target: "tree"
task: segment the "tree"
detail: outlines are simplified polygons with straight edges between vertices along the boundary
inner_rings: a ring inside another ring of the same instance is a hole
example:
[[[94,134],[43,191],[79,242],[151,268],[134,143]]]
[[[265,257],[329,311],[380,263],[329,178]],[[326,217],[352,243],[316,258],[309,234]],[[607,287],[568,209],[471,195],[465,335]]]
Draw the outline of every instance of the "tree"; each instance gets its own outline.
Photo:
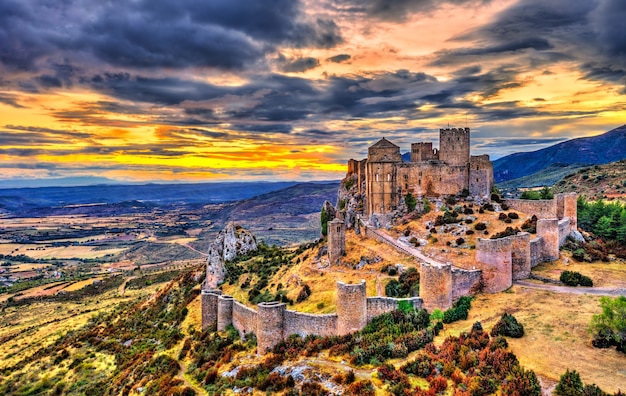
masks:
[[[553,394],[559,396],[584,396],[583,390],[584,388],[582,381],[579,374],[574,370],[570,372],[568,368],[565,373],[560,378],[560,380],[555,389]]]
[[[417,202],[415,197],[410,193],[412,192],[408,192],[405,197],[405,202],[407,206],[409,212],[413,212],[415,210]]]
[[[601,314],[594,315],[590,324],[590,331],[597,335],[608,339],[608,341],[617,344],[624,353],[624,344],[626,344],[626,296],[619,296],[614,299],[607,297],[601,297],[600,302],[602,310]]]
[[[545,186],[539,192],[541,199],[552,199],[554,198],[554,194],[552,190],[549,187]]]
[[[324,207],[322,207],[321,214],[320,213],[321,227],[321,232],[323,236],[327,236],[327,232],[328,222],[330,220],[330,216],[329,215]]]
[[[537,200],[541,199],[541,195],[539,192],[535,191],[528,190],[523,192],[520,197],[522,199],[533,200]]]

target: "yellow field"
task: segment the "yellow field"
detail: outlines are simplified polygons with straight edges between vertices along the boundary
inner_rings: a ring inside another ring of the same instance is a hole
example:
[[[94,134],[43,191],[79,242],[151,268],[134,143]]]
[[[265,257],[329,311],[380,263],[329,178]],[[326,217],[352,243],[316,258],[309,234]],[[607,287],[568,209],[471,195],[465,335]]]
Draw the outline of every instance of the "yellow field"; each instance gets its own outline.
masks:
[[[115,248],[103,250],[97,250],[93,247],[89,246],[46,247],[41,245],[2,244],[0,244],[0,254],[8,255],[9,254],[16,255],[23,254],[36,259],[52,259],[50,258],[65,259],[75,258],[84,259],[97,258],[102,257],[108,254],[116,254],[124,251],[124,248]]]
[[[50,264],[30,263],[22,263],[18,264],[13,264],[10,268],[11,272],[28,271],[46,268],[46,267],[50,266]]]
[[[101,277],[94,277],[96,278],[92,278],[81,281],[76,282],[65,288],[63,290],[70,292],[71,291],[76,291],[81,289],[88,285],[92,284],[95,280],[100,280],[103,278]]]

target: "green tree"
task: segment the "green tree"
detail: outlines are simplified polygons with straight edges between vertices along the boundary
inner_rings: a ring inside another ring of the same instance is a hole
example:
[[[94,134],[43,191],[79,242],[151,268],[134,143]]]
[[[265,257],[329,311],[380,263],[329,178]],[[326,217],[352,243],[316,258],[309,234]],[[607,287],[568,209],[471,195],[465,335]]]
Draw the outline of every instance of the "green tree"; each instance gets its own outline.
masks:
[[[554,198],[554,194],[552,190],[549,187],[545,186],[539,191],[539,192],[541,199],[552,199]]]
[[[405,202],[409,211],[409,212],[413,212],[415,210],[417,202],[415,197],[410,193],[412,192],[408,192],[405,197]]]
[[[579,374],[574,370],[570,372],[568,368],[565,374],[562,375],[558,384],[557,385],[553,394],[559,396],[584,396],[583,390],[584,388],[582,381]]]
[[[520,197],[522,199],[533,200],[537,200],[541,199],[541,195],[540,193],[536,191],[529,190],[523,192]]]
[[[613,341],[619,344],[626,343],[626,296],[619,296],[613,299],[609,297],[601,297],[600,302],[602,310],[602,314],[593,315],[590,326],[590,331],[596,334],[610,335]]]
[[[331,218],[323,206],[320,214],[321,226],[321,232],[324,237],[327,236],[327,232],[328,222]]]

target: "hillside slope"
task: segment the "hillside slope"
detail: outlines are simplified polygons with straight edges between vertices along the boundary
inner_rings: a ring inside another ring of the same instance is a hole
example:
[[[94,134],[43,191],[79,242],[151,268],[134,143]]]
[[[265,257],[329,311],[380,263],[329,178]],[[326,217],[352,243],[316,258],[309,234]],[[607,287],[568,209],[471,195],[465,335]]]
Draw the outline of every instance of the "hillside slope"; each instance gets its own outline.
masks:
[[[494,175],[496,183],[519,178],[536,173],[556,163],[567,165],[578,163],[587,165],[604,164],[620,160],[626,158],[626,125],[624,125],[598,136],[573,139],[540,150],[529,152],[515,153],[494,161]]]
[[[626,197],[626,160],[622,160],[613,163],[588,167],[581,169],[576,172],[565,177],[554,185],[554,192],[576,192],[591,199],[608,198],[622,198]]]

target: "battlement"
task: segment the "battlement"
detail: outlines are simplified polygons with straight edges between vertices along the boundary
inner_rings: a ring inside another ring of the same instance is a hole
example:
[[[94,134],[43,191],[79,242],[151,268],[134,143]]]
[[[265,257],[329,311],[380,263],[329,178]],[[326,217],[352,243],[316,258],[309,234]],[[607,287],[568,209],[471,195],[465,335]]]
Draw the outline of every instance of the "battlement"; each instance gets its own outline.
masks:
[[[444,133],[461,134],[469,134],[470,132],[470,128],[466,128],[444,128],[440,129],[440,133]]]
[[[433,145],[432,142],[419,142],[417,143],[412,143],[411,146],[410,162],[420,162],[434,160],[439,160],[439,154],[438,149],[433,149]]]

